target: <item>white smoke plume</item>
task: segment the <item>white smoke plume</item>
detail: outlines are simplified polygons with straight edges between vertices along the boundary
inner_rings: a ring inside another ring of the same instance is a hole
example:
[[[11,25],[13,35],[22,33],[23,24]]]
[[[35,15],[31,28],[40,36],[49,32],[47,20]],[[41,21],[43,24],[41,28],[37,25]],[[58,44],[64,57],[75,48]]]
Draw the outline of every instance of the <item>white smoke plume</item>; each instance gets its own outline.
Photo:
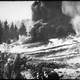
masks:
[[[77,36],[79,36],[80,32],[80,1],[63,1],[62,4],[62,10],[63,14],[64,14],[71,17],[71,22],[69,22],[73,25],[73,29],[75,30]]]

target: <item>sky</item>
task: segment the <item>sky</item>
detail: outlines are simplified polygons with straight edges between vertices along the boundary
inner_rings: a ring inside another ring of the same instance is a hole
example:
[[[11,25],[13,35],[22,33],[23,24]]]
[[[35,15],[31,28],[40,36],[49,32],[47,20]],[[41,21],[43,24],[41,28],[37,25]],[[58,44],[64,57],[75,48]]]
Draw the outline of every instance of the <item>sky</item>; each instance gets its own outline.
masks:
[[[6,19],[9,23],[13,21],[13,22],[24,19],[31,19],[32,17],[31,4],[32,6],[33,1],[0,1],[0,20],[5,21]]]

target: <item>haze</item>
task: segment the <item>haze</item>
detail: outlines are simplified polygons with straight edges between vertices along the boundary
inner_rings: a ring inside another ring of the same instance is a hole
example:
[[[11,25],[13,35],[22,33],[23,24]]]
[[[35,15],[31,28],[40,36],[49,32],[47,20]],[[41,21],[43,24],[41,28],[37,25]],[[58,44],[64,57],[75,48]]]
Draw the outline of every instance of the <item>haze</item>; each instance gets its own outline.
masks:
[[[31,4],[32,6],[33,1],[3,1],[1,2],[0,3],[0,20],[1,20],[3,21],[8,20],[9,23],[13,21],[13,22],[24,19],[31,19],[32,17]]]

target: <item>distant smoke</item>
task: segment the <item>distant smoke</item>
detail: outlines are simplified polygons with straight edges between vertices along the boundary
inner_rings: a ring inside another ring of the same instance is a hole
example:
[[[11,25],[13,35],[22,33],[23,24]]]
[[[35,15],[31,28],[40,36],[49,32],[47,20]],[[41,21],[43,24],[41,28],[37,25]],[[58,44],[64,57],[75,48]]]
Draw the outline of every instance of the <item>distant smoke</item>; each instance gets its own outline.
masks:
[[[62,4],[62,10],[63,14],[64,14],[71,17],[71,23],[73,26],[74,31],[75,29],[76,35],[79,35],[80,33],[80,1],[75,1],[77,2],[73,1],[63,1]]]
[[[49,33],[47,34],[51,34],[48,36],[51,38],[56,38],[54,37],[59,38],[60,37],[61,39],[61,35],[63,37],[65,37],[71,34],[74,34],[75,32],[73,29],[71,24],[70,23],[71,15],[73,18],[74,14],[73,16],[71,12],[73,11],[71,11],[72,7],[69,11],[68,13],[68,7],[64,7],[68,5],[66,3],[65,1],[63,5],[62,1],[35,1],[32,5],[32,18],[33,22],[35,22],[41,20],[45,23],[48,23],[48,27],[47,28],[49,27],[49,29],[52,25],[52,29],[53,28],[51,33]],[[47,33],[47,31],[45,32]]]

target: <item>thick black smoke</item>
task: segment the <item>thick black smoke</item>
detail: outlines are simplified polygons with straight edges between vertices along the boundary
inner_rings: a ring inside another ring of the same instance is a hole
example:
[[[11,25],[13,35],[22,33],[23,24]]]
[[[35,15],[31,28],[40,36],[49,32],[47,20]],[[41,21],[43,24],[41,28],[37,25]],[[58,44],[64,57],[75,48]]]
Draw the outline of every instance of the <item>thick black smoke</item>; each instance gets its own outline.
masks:
[[[59,17],[62,16],[61,6],[62,2],[60,1],[46,1],[42,2],[43,1],[39,2],[34,2],[32,6],[33,15],[33,19],[32,17],[33,21],[38,21],[36,20],[43,19],[44,21],[48,21],[51,20],[49,21],[54,20],[57,18],[61,18]]]
[[[54,33],[54,32],[50,33],[52,34],[48,33],[49,34],[51,35],[51,37],[49,36],[51,38],[55,38],[54,37],[54,34],[55,36],[56,38],[61,37],[61,38],[64,37],[68,36],[70,34],[75,34],[75,31],[73,29],[71,24],[70,23],[71,17],[66,15],[62,13],[62,1],[35,1],[32,5],[32,14],[33,12],[32,16],[32,20],[35,22],[41,19],[44,20],[42,21],[48,23],[48,25],[49,27],[53,25],[55,26],[53,26],[54,28],[52,29],[56,29],[55,30],[55,34]],[[53,32],[54,30],[52,30]]]

